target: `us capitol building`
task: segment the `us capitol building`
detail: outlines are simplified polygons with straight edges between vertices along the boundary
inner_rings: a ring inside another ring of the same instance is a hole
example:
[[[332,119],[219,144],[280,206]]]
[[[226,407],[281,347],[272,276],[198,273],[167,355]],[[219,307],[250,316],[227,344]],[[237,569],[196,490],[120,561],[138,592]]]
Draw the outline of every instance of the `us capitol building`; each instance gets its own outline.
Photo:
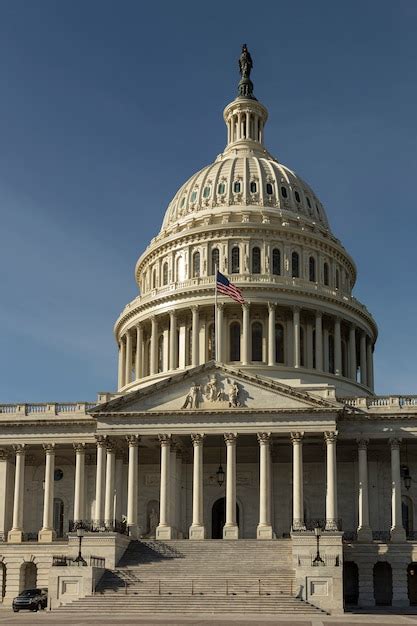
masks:
[[[249,539],[255,545],[287,546],[295,583],[292,594],[326,610],[343,611],[343,606],[408,605],[417,603],[417,547],[413,522],[417,494],[415,445],[417,396],[375,396],[373,356],[378,330],[370,311],[352,295],[357,275],[355,263],[331,229],[325,208],[307,183],[272,156],[265,145],[268,111],[254,96],[251,79],[252,59],[243,46],[238,95],[223,111],[228,143],[214,161],[190,177],[175,194],[166,211],[161,230],[136,262],[135,274],[139,295],[123,309],[113,329],[118,349],[118,390],[99,394],[95,403],[0,404],[0,531],[3,542],[0,552],[0,586],[5,604],[27,585],[48,586],[54,555],[77,554],[77,528],[83,528],[83,551],[106,559],[106,568],[114,569],[130,542],[143,538],[155,542],[209,545],[214,538],[219,551]],[[215,268],[243,292],[244,305],[220,294],[215,308]],[[313,563],[318,543],[320,560]]]

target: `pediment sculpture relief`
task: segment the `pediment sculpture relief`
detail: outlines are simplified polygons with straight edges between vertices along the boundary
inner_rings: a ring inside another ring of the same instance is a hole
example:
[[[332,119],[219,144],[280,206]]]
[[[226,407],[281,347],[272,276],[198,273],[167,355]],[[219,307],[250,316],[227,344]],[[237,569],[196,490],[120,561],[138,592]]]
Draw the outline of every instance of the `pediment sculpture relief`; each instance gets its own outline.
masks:
[[[183,402],[182,409],[204,409],[217,407],[218,408],[236,408],[245,406],[243,400],[244,390],[242,385],[234,380],[227,378],[221,380],[215,375],[211,375],[206,384],[200,384],[193,382]]]

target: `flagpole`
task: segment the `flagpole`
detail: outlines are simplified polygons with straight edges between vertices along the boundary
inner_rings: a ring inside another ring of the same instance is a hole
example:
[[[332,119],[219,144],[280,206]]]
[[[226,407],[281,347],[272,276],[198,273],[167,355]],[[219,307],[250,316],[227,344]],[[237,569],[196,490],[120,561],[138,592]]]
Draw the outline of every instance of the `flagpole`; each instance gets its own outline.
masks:
[[[217,334],[217,270],[217,263],[215,266],[215,298],[214,319],[214,340],[215,358],[216,363],[218,360],[218,355]]]

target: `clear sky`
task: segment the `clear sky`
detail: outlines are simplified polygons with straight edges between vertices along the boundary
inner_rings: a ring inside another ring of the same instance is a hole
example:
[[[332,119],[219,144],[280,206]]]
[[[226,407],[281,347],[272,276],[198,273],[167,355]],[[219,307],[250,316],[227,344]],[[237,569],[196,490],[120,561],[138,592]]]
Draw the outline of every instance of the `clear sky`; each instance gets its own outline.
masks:
[[[98,390],[114,390],[116,382],[116,347],[111,328],[121,309],[137,294],[133,273],[137,258],[158,231],[168,202],[185,180],[223,150],[226,134],[221,111],[236,94],[238,57],[241,44],[246,41],[254,59],[255,95],[270,109],[265,144],[276,157],[304,177],[324,203],[333,230],[357,262],[358,276],[355,294],[375,316],[380,332],[376,352],[376,388],[379,393],[417,393],[416,375],[417,331],[416,248],[417,166],[417,2],[410,0],[320,0],[212,2],[100,0],[2,0],[0,7],[0,200],[1,222],[0,269],[0,402],[94,400]]]

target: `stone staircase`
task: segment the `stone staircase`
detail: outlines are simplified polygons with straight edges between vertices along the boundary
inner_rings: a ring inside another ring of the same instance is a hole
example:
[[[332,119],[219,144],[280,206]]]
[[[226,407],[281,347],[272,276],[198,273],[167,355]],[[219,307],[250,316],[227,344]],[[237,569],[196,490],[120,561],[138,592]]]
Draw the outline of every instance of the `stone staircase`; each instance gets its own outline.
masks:
[[[246,540],[229,541],[221,540],[192,541],[186,540],[158,541],[146,540],[131,542],[116,569],[105,573],[98,586],[95,595],[87,597],[56,610],[60,613],[105,615],[116,610],[123,614],[205,614],[222,613],[305,614],[322,613],[319,609],[294,597],[295,591],[290,540],[274,540],[268,541]]]

